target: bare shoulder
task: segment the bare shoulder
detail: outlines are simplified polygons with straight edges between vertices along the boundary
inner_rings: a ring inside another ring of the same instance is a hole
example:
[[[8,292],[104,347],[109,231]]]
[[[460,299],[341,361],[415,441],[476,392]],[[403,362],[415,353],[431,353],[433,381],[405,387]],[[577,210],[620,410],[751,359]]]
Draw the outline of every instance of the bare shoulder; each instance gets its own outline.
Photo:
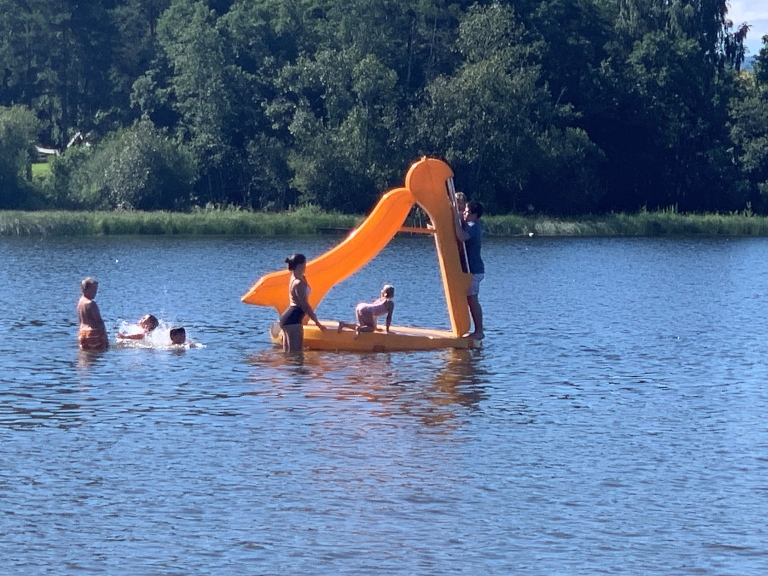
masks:
[[[304,290],[307,285],[306,279],[302,278],[301,279],[297,278],[292,281],[290,288],[291,291],[298,295],[302,295]]]

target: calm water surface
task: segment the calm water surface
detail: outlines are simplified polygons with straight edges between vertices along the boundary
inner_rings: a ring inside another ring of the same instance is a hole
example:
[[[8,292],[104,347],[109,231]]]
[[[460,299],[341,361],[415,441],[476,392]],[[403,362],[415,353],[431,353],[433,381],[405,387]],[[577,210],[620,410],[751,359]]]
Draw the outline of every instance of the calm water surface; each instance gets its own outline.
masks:
[[[289,252],[302,251],[312,258],[335,244],[339,238],[279,239],[130,238],[0,239],[0,553],[4,574],[107,574],[764,574],[768,572],[768,354],[768,239],[488,239],[483,251],[488,268],[481,292],[488,334],[483,350],[380,354],[306,353],[302,362],[288,360],[270,344],[266,332],[276,312],[241,304],[239,298],[262,273],[279,268]],[[352,319],[355,302],[375,297],[385,281],[397,286],[395,324],[448,328],[434,248],[428,238],[403,238],[392,242],[374,262],[330,293],[318,309],[320,318]],[[181,324],[202,347],[183,351],[119,348],[91,356],[77,351],[75,306],[82,276],[99,278],[98,300],[112,337],[121,323],[151,312],[169,323]]]

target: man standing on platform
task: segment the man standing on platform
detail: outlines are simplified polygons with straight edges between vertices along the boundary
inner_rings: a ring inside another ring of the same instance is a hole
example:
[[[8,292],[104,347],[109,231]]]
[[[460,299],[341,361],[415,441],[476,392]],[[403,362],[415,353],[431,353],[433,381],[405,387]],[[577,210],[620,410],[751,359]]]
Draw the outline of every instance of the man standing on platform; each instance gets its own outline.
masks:
[[[474,331],[466,335],[466,337],[480,340],[484,338],[483,319],[482,309],[479,302],[479,286],[484,277],[484,265],[481,255],[482,236],[483,230],[481,219],[483,212],[483,207],[481,203],[476,201],[471,201],[466,204],[462,222],[457,214],[455,220],[456,235],[459,240],[464,242],[468,261],[469,271],[472,275],[473,280],[467,295],[468,306],[474,325]]]

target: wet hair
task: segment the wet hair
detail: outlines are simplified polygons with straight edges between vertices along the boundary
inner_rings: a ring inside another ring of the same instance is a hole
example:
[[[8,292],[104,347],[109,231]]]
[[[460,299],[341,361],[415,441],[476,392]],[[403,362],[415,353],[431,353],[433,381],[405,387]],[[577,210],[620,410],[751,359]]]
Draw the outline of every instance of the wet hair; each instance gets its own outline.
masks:
[[[299,253],[297,253],[285,259],[285,262],[288,266],[288,270],[291,271],[295,270],[299,265],[306,263],[306,255]]]
[[[177,327],[179,328],[174,328],[170,330],[170,337],[172,342],[180,344],[185,342],[186,336],[185,328],[181,327]]]
[[[382,288],[382,293],[387,297],[392,298],[394,297],[395,291],[394,286],[387,284]]]
[[[476,201],[470,201],[467,203],[467,207],[470,213],[476,215],[479,219],[483,214],[483,206],[480,202]]]
[[[138,324],[143,326],[147,331],[151,331],[157,328],[159,324],[158,319],[154,315],[148,314],[139,319]]]
[[[93,286],[98,287],[98,281],[91,277],[87,277],[81,281],[81,291],[84,292],[88,289]]]

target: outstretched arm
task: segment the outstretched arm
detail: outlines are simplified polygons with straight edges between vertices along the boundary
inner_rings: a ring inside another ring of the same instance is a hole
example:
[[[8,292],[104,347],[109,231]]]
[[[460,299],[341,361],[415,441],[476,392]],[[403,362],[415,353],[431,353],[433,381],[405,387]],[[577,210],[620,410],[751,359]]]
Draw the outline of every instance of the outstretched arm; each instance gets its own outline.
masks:
[[[388,307],[388,311],[386,319],[386,332],[389,333],[394,309],[394,302],[390,301],[388,302],[392,305]]]
[[[469,239],[470,235],[463,229],[461,221],[457,213],[454,213],[454,218],[455,232],[458,240],[465,241]]]
[[[144,339],[145,335],[144,333],[128,334],[124,334],[119,332],[116,337],[120,339],[139,340]]]

